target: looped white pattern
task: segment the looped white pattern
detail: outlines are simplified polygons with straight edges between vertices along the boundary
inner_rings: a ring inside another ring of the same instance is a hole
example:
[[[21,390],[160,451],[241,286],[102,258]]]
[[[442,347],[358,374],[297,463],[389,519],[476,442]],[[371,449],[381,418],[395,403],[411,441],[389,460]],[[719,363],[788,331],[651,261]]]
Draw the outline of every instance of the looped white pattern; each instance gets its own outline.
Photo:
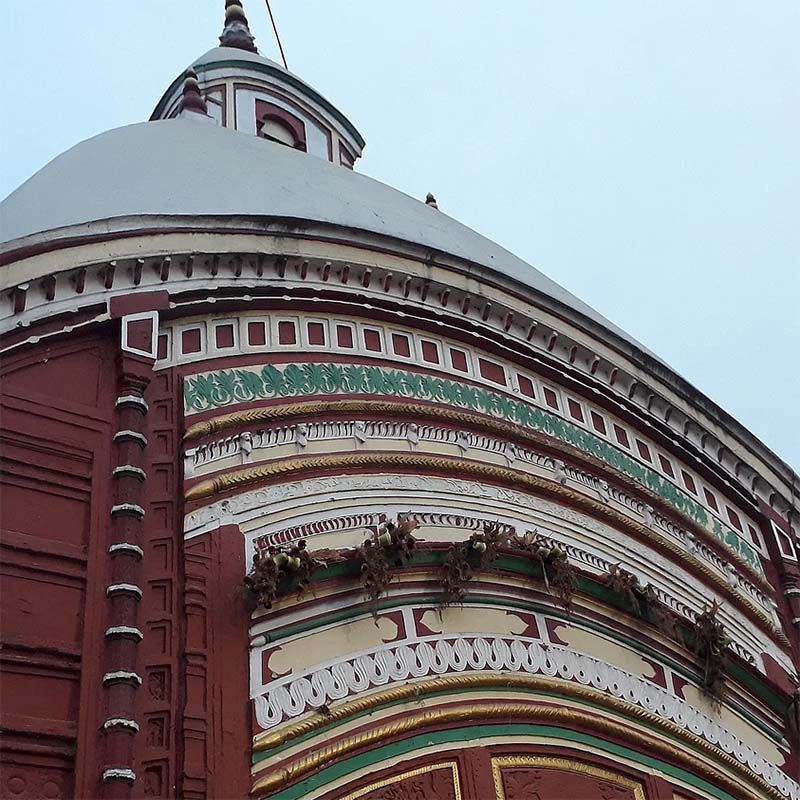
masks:
[[[800,786],[776,766],[772,764],[718,723],[662,687],[591,657],[557,645],[542,645],[540,641],[510,636],[441,636],[427,637],[422,641],[393,644],[296,675],[289,675],[271,682],[264,693],[253,699],[258,725],[265,730],[327,703],[366,691],[370,688],[426,676],[476,671],[537,674],[577,682],[603,691],[664,718],[717,746],[764,779],[788,799],[800,800]]]

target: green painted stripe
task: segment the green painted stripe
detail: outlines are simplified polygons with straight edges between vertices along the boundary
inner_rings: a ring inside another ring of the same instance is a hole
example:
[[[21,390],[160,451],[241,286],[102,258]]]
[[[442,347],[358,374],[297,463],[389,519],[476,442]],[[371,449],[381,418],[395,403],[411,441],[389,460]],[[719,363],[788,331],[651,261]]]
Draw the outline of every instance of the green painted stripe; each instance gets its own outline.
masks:
[[[270,800],[298,800],[334,781],[363,768],[378,767],[381,762],[419,750],[422,754],[432,745],[466,742],[477,744],[483,739],[499,736],[533,736],[563,740],[572,744],[589,746],[611,755],[625,758],[646,768],[655,770],[707,793],[718,800],[737,800],[734,797],[691,773],[660,760],[587,734],[546,725],[526,724],[509,724],[502,726],[479,725],[431,732],[373,749],[348,759],[341,760],[298,783],[281,791],[270,795]]]
[[[648,488],[677,510],[705,528],[760,575],[763,571],[757,551],[733,530],[722,525],[716,518],[710,519],[704,507],[677,486],[624,453],[621,449],[560,417],[530,404],[487,389],[422,373],[353,364],[322,363],[289,364],[212,371],[188,376],[184,380],[184,403],[187,414],[259,400],[327,395],[379,395],[435,402],[490,415],[557,439],[596,458]]]

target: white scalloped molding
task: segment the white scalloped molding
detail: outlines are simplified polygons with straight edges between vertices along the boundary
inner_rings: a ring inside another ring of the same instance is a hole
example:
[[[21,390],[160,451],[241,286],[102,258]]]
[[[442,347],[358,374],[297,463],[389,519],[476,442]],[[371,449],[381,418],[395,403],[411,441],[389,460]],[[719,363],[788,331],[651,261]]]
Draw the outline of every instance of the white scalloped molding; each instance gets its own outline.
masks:
[[[489,637],[476,635],[453,637],[426,637],[416,642],[389,645],[351,656],[303,673],[272,681],[264,692],[253,697],[257,723],[265,730],[329,703],[398,682],[447,674],[485,671],[537,675],[561,679],[597,689],[657,715],[721,748],[788,798],[800,800],[800,786],[724,727],[670,692],[650,682],[591,657],[554,644],[543,645],[536,640],[513,636]]]

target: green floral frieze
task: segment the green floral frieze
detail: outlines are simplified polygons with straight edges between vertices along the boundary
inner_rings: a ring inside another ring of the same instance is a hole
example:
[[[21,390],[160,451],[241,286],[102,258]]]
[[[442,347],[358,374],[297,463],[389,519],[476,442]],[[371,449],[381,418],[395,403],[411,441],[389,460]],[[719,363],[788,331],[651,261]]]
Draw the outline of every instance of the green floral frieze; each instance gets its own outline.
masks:
[[[595,457],[647,487],[675,508],[707,529],[757,571],[762,572],[759,556],[752,546],[716,519],[711,520],[705,508],[675,485],[608,442],[551,413],[491,390],[421,373],[378,367],[329,363],[294,364],[238,368],[188,376],[184,384],[186,414],[195,413],[239,403],[279,398],[312,395],[360,394],[389,396],[444,403],[494,416],[555,438]]]

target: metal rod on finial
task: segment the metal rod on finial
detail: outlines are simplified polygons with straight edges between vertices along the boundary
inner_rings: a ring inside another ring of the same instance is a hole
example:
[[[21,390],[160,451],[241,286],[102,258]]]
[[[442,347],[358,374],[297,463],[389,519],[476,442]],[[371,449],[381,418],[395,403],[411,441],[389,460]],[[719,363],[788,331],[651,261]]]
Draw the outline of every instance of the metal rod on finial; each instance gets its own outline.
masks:
[[[268,12],[279,49],[280,53],[285,69],[288,70],[288,66],[282,45],[270,4],[269,0],[265,0]]]

